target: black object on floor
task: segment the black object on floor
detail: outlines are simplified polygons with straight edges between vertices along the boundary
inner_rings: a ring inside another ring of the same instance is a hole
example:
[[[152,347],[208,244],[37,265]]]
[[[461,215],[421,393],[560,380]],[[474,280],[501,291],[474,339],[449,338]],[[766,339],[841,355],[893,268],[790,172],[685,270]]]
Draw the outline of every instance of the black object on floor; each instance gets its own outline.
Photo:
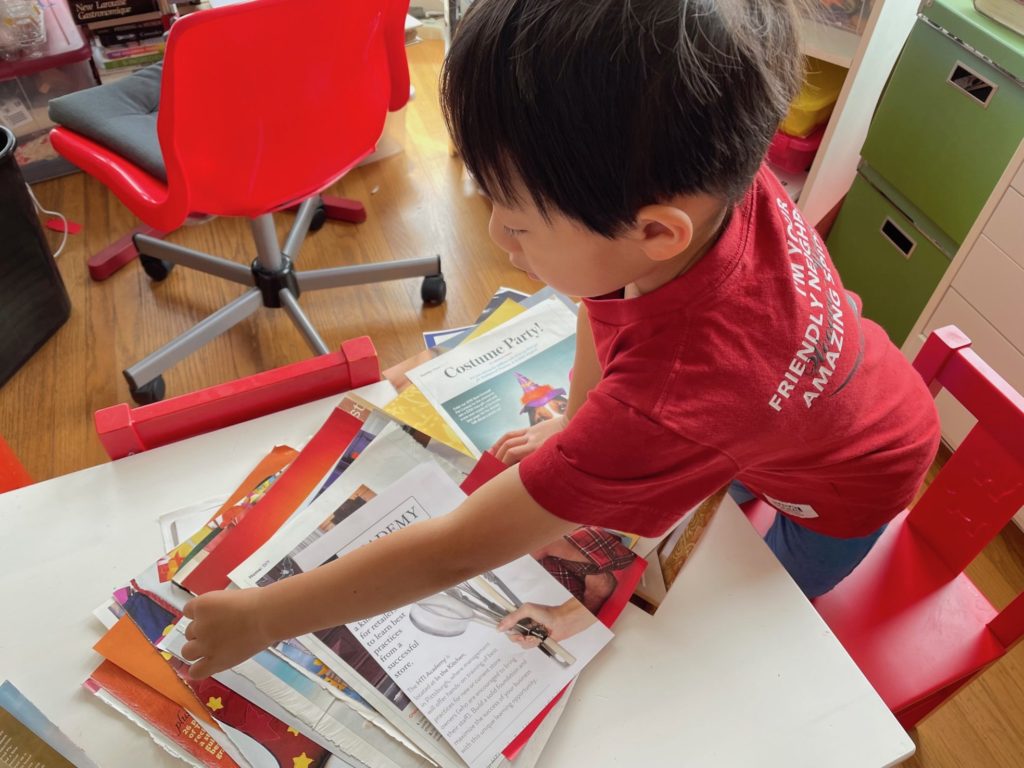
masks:
[[[69,319],[70,300],[53,258],[22,175],[14,156],[16,141],[12,132],[0,124],[0,387]]]

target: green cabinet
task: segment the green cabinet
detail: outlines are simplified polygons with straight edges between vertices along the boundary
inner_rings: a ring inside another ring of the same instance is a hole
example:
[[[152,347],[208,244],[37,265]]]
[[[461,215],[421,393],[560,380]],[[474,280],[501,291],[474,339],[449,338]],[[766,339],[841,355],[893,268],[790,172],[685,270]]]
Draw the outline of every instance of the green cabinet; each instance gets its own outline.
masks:
[[[827,245],[845,288],[859,294],[863,301],[863,314],[883,326],[896,346],[903,343],[949,264],[950,258],[933,243],[917,225],[862,176],[858,175],[843,204],[841,213],[830,232]]]
[[[998,67],[966,48],[923,17],[914,26],[873,119],[862,154],[865,162],[957,244],[963,241],[1024,133],[1024,86],[1013,77],[1010,70]],[[950,17],[942,23],[951,24],[962,18],[943,4],[936,3],[932,10],[942,8]]]

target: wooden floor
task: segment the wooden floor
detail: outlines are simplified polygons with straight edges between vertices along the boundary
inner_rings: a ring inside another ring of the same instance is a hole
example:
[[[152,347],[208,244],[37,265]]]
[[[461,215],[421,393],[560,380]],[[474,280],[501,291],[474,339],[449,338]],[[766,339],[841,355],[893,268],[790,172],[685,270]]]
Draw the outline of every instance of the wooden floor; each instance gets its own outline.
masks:
[[[438,308],[421,308],[418,280],[305,294],[300,301],[330,346],[363,333],[372,337],[384,364],[396,363],[422,348],[421,331],[468,324],[498,285],[533,291],[540,286],[514,270],[487,237],[488,205],[470,190],[459,162],[450,157],[436,99],[441,50],[439,42],[428,41],[408,49],[417,97],[406,110],[404,153],[352,171],[331,192],[363,200],[369,216],[361,226],[330,222],[306,241],[298,262],[307,268],[392,260],[440,253],[448,283],[448,303]],[[131,264],[102,283],[90,282],[85,258],[135,225],[132,215],[100,184],[82,173],[34,186],[40,202],[84,225],[58,260],[72,299],[72,318],[0,391],[0,432],[39,481],[106,461],[91,424],[94,410],[128,399],[128,387],[119,372],[240,293],[240,286],[178,269],[163,283],[151,284],[137,264]],[[919,752],[907,765],[923,768],[1011,768],[1024,765],[1024,644],[918,728]],[[169,394],[177,394],[309,357],[304,341],[282,313],[263,310],[164,375]],[[1000,606],[1024,587],[1024,535],[1003,534],[972,567],[972,575]],[[254,256],[245,222],[221,219],[181,229],[170,237],[173,242],[247,262]],[[292,217],[281,215],[278,227],[283,236]],[[54,248],[60,237],[50,234]]]

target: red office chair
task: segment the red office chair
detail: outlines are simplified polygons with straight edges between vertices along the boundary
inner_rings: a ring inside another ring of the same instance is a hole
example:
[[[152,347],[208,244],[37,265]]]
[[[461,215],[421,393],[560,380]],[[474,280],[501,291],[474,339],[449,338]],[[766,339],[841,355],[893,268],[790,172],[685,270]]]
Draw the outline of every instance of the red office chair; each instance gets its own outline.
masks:
[[[336,394],[377,382],[381,377],[376,350],[367,336],[343,342],[339,351],[319,356],[155,403],[133,408],[124,403],[97,410],[94,415],[94,424],[100,440],[109,457],[114,460]],[[2,468],[2,446],[0,446],[0,468]]]
[[[962,571],[1024,505],[1024,399],[970,349],[970,340],[952,325],[933,331],[913,363],[935,394],[943,387],[974,415],[978,422],[913,508],[895,517],[865,560],[832,591],[816,599],[813,604],[904,727],[910,729],[990,663],[1004,655],[1024,634],[1024,593],[998,612]],[[744,505],[756,527],[762,528],[775,513],[766,503]]]
[[[0,436],[0,494],[9,491],[31,484],[32,479],[13,451],[4,439]]]
[[[321,205],[319,194],[374,150],[388,111],[400,108],[410,97],[404,46],[404,17],[409,0],[254,0],[188,15],[174,24],[168,38],[160,86],[157,132],[167,178],[165,183],[107,147],[63,127],[54,128],[50,140],[58,152],[104,183],[146,224],[164,233],[174,230],[192,213],[250,218],[257,257],[249,267],[139,234],[134,239],[152,277],[162,278],[172,263],[196,269],[248,286],[246,293],[124,372],[136,403],[151,403],[164,397],[163,371],[263,306],[285,309],[316,353],[325,354],[329,350],[296,301],[301,291],[423,276],[422,299],[429,304],[443,302],[446,291],[438,257],[300,272],[292,268],[298,249]],[[278,242],[271,214],[300,203],[296,220],[282,248]]]

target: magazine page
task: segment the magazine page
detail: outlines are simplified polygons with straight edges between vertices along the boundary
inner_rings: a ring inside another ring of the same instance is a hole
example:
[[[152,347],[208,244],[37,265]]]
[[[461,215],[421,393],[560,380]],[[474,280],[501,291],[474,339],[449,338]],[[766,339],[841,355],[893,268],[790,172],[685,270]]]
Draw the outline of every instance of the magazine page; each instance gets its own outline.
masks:
[[[425,347],[429,349],[436,347],[445,348],[455,343],[456,336],[461,339],[490,317],[507,299],[518,303],[529,297],[529,294],[504,286],[500,286],[482,310],[472,325],[456,328],[434,331],[428,331],[423,333]]]
[[[487,767],[500,758],[500,753],[528,725],[611,638],[611,633],[534,559],[525,557],[406,607],[344,627],[322,631],[303,639],[316,654],[355,686],[357,678],[349,673],[352,658],[362,658],[350,648],[352,637],[386,676],[386,684],[378,673],[373,690],[365,694],[372,702],[392,685],[389,702],[398,707],[398,692],[408,697],[471,768]],[[376,496],[321,539],[292,558],[297,570],[309,570],[383,536],[454,509],[466,496],[435,466],[422,464]],[[582,617],[569,637],[556,640],[542,622],[548,617],[567,614]],[[515,641],[496,630],[498,623],[524,604],[536,614],[527,614],[514,628]],[[364,682],[374,679],[355,668]]]
[[[230,580],[239,587],[257,587],[265,575],[290,555],[310,544],[333,527],[356,503],[352,497],[361,488],[376,492],[390,485],[412,468],[425,462],[437,465],[457,483],[461,482],[472,468],[471,460],[431,441],[426,448],[423,444],[424,437],[408,433],[394,422],[390,422],[353,462],[350,469],[309,505],[284,524],[275,535],[230,573]]]
[[[320,484],[364,424],[360,419],[336,406],[314,436],[281,476],[239,522],[217,537],[217,546],[184,580],[179,580],[180,571],[175,580],[182,586],[197,595],[227,587],[229,573],[270,538]]]
[[[496,327],[492,322],[496,319],[494,310],[482,314],[477,320],[476,324],[458,332],[440,342],[436,346],[443,351],[447,351]],[[505,299],[510,299],[518,305],[518,311],[501,318],[502,323],[526,310],[553,296],[559,298],[574,314],[578,314],[578,307],[570,298],[556,291],[550,287],[546,287],[533,294],[517,298],[509,295]],[[506,300],[499,306],[503,309],[507,308],[510,302]]]
[[[93,694],[104,691],[131,711],[141,726],[151,733],[162,746],[168,749],[168,742],[174,746],[173,750],[180,758],[184,752],[188,757],[186,761],[209,768],[238,768],[238,763],[232,759],[218,739],[191,715],[189,711],[151,688],[109,661],[103,661],[92,673],[84,685]],[[157,733],[163,738],[156,738]]]
[[[564,414],[568,406],[569,376],[574,361],[576,316],[558,296],[551,296],[497,328],[409,371],[407,376],[477,458],[508,431],[526,427]]]
[[[0,683],[0,764],[17,766],[26,765],[42,768],[56,768],[61,765],[73,768],[96,768],[95,763],[10,682],[5,680]]]
[[[218,511],[225,503],[228,497],[223,494],[192,505],[163,514],[158,519],[164,551],[169,552],[179,546],[202,528]]]

